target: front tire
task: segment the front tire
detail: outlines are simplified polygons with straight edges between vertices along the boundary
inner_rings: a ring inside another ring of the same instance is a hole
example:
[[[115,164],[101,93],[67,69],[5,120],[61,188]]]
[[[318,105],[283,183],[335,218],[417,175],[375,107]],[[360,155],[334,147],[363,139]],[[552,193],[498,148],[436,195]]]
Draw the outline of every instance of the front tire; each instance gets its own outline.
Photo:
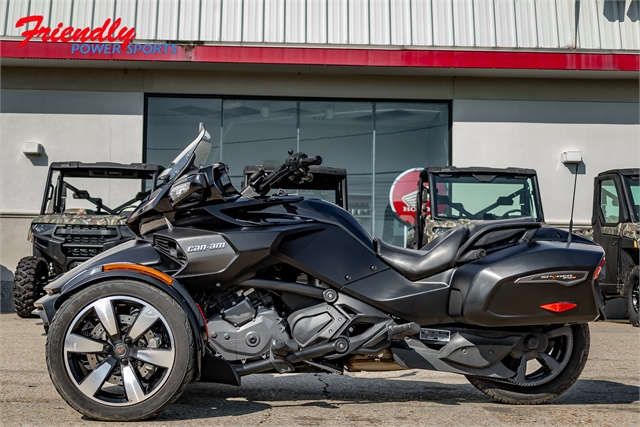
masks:
[[[195,366],[195,344],[193,332],[185,311],[173,298],[160,290],[143,282],[116,279],[98,283],[71,296],[57,311],[47,336],[46,352],[48,369],[52,382],[63,399],[77,411],[95,420],[114,421],[134,421],[149,418],[165,409],[179,397],[193,377]]]
[[[639,283],[640,275],[640,267],[635,267],[632,271],[625,287],[627,311],[628,318],[632,325],[636,327],[640,327],[640,317],[639,313],[640,297]]]
[[[494,380],[483,377],[466,376],[470,383],[491,398],[501,403],[527,405],[547,403],[566,392],[575,382],[580,375],[587,361],[590,345],[590,336],[588,324],[578,324],[554,329],[548,332],[549,346],[545,352],[534,352],[538,354],[523,354],[518,357],[509,356],[502,362],[516,372],[514,378],[507,380]],[[530,361],[541,360],[538,368],[527,367]]]
[[[24,318],[38,317],[31,313],[35,309],[34,305],[35,301],[45,294],[43,287],[47,284],[48,274],[48,266],[46,261],[43,257],[29,256],[21,259],[17,265],[14,277],[13,290],[13,300],[15,310],[19,317]]]

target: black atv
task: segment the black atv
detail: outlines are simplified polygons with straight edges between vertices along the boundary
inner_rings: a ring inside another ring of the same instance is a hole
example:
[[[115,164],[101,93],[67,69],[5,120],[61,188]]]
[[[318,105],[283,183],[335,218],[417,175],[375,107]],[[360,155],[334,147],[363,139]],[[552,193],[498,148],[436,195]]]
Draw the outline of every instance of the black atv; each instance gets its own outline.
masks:
[[[40,214],[31,223],[28,238],[33,245],[33,255],[21,259],[15,271],[13,294],[16,313],[21,317],[32,317],[33,303],[44,294],[43,288],[51,278],[68,271],[101,252],[136,237],[125,224],[127,218],[137,204],[155,189],[156,180],[163,167],[157,165],[143,164],[57,162],[50,165]],[[124,195],[118,206],[112,208],[103,204],[102,198],[91,196],[87,188],[94,193],[117,198],[120,193]],[[114,180],[140,180],[140,185],[133,184],[130,192],[122,191],[123,183]],[[69,192],[75,200],[66,205]],[[142,191],[145,185],[150,191]]]

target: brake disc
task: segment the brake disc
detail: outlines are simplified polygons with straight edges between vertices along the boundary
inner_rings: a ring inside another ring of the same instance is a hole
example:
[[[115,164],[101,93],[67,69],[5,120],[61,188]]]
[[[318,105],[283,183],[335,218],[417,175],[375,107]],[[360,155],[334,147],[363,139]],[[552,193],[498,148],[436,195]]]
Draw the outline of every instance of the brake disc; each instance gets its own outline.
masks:
[[[143,336],[138,339],[138,343],[150,348],[158,348],[161,343],[161,337],[148,330]],[[148,363],[136,363],[134,360],[134,365],[143,379],[149,379],[158,368]],[[93,327],[88,335],[93,339],[107,341],[106,333],[102,325],[99,323]],[[137,316],[135,315],[127,315],[119,314],[118,317],[120,328],[124,331],[128,330]],[[87,354],[87,359],[89,367],[93,370],[106,358],[102,355],[98,354]],[[115,385],[122,385],[122,383],[119,364],[106,381]]]

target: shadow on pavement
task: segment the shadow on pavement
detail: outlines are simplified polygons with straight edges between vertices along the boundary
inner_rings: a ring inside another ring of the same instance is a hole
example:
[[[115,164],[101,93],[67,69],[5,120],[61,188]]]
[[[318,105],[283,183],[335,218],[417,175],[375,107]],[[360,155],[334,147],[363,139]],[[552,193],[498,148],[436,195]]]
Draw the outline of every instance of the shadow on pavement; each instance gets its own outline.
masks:
[[[393,378],[361,378],[324,374],[306,374],[277,377],[272,375],[256,375],[243,379],[244,385],[240,387],[203,383],[192,383],[177,402],[153,420],[180,420],[227,416],[240,416],[263,411],[276,407],[314,407],[326,409],[337,409],[344,405],[358,405],[379,402],[401,402],[419,401],[454,406],[471,402],[488,404],[495,409],[501,408],[508,412],[527,407],[506,405],[494,402],[469,384],[447,384],[436,382],[409,380],[402,379],[416,374],[408,372]],[[579,380],[566,394],[545,406],[580,405],[606,405],[629,404],[640,400],[640,387],[603,380]]]

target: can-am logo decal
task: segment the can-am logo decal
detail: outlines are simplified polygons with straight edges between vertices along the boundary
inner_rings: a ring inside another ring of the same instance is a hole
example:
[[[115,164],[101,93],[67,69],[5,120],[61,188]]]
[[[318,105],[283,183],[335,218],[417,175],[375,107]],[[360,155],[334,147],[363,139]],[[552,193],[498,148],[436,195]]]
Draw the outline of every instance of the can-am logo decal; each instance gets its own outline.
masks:
[[[224,242],[220,242],[222,243],[215,243],[199,245],[190,246],[186,249],[188,253],[210,250],[222,249],[226,247],[226,243]]]
[[[130,55],[142,53],[146,55],[155,54],[178,54],[178,49],[176,44],[136,44],[130,43],[136,38],[135,27],[121,26],[122,22],[121,18],[117,18],[112,22],[111,18],[106,19],[102,25],[94,28],[87,27],[83,28],[76,28],[72,26],[65,26],[61,21],[56,27],[52,28],[43,25],[44,16],[40,15],[32,15],[18,19],[15,28],[28,27],[31,23],[33,28],[27,29],[20,34],[25,38],[20,42],[19,47],[23,47],[33,39],[38,38],[43,42],[55,43],[60,42],[69,44],[71,48],[71,54],[84,55],[91,54],[116,55],[121,54]]]

